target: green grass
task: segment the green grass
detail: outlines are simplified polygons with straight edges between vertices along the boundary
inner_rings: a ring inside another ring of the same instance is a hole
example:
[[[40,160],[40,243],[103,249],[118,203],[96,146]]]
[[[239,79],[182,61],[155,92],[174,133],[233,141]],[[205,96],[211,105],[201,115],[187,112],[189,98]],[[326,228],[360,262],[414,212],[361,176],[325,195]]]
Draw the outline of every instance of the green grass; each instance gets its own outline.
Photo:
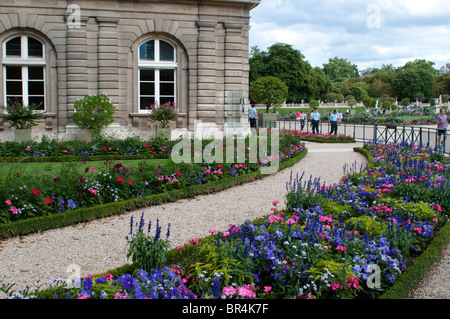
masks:
[[[48,174],[52,175],[54,173],[60,172],[63,167],[69,165],[75,167],[79,174],[84,174],[86,167],[95,168],[98,172],[105,168],[104,161],[90,161],[85,164],[81,161],[77,162],[46,162],[16,163],[6,163],[0,164],[0,176],[16,171],[22,174]],[[145,164],[151,167],[156,167],[159,165],[164,165],[170,161],[167,159],[150,159],[146,160],[140,159],[142,160],[123,160],[117,161],[127,167],[134,168],[142,166]]]

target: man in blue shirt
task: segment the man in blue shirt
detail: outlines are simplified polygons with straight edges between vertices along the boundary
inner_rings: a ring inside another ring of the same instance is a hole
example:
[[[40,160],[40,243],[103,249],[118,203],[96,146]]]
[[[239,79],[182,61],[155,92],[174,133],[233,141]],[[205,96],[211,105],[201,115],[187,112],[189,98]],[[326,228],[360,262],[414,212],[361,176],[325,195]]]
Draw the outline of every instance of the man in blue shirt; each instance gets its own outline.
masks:
[[[312,132],[313,134],[317,134],[319,133],[319,129],[320,113],[319,114],[317,108],[315,108],[313,112],[312,111],[311,116]]]
[[[251,128],[255,128],[257,127],[256,122],[257,124],[257,112],[255,108],[255,105],[253,104],[251,109],[249,110],[249,114],[250,126]]]
[[[335,109],[330,115],[329,122],[331,126],[331,130],[329,134],[331,135],[332,134],[337,135],[338,121],[337,123],[338,119],[337,111]]]

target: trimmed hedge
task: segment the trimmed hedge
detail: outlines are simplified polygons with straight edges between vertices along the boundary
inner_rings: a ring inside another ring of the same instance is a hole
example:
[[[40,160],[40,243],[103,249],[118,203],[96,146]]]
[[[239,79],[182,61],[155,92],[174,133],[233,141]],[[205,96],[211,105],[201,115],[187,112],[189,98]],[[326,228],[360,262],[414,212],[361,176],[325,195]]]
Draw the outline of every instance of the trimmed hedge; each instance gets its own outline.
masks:
[[[154,155],[103,155],[81,156],[56,156],[34,157],[0,157],[0,162],[12,163],[16,163],[20,162],[25,163],[34,163],[57,162],[75,162],[84,160],[89,161],[94,161],[117,160],[134,160],[157,159],[170,159],[170,154],[156,154]]]
[[[95,219],[103,218],[154,205],[159,205],[163,203],[175,201],[200,195],[215,193],[231,187],[266,177],[259,171],[236,177],[232,177],[225,179],[200,185],[195,185],[181,189],[173,190],[164,193],[152,195],[140,198],[135,198],[119,202],[109,203],[92,207],[79,209],[51,215],[28,219],[0,225],[0,239],[21,235],[25,235],[36,232],[63,227],[79,223],[91,221]],[[282,170],[295,164],[301,160],[307,153],[307,148],[298,155],[281,163],[279,169]]]

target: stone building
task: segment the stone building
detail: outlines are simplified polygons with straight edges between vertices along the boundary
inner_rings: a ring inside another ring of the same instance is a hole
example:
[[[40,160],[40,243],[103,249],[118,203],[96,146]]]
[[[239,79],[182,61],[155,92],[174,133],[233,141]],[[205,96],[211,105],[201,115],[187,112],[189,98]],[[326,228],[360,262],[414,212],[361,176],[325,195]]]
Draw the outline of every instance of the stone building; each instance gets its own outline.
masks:
[[[1,104],[6,104],[8,100],[19,99],[26,105],[41,102],[45,118],[42,124],[33,129],[33,137],[38,138],[43,133],[61,138],[73,138],[80,130],[71,119],[74,102],[86,95],[107,94],[116,107],[115,122],[107,131],[117,136],[138,135],[144,137],[153,135],[155,125],[148,121],[147,107],[156,101],[161,104],[167,101],[175,102],[180,112],[176,127],[192,130],[199,121],[207,127],[222,130],[226,127],[247,127],[248,58],[250,11],[259,4],[260,0],[78,0],[16,0],[0,2],[0,42],[2,46],[1,58],[0,87]],[[0,127],[0,140],[11,139],[12,129],[6,124]]]

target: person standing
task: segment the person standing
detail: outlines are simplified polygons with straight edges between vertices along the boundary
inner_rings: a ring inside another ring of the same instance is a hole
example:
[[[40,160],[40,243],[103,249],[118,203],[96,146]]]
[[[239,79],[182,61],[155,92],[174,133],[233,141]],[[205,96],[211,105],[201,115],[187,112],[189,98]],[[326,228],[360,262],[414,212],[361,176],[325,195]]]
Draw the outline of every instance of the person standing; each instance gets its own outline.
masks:
[[[305,123],[307,119],[306,111],[305,114],[302,110],[300,113],[300,116],[301,130],[302,132],[305,126]]]
[[[319,134],[319,129],[320,113],[319,113],[317,108],[314,108],[314,110],[311,114],[312,134]]]
[[[256,128],[257,126],[257,116],[258,114],[255,108],[255,105],[253,104],[251,109],[249,111],[249,115],[248,113],[250,123],[250,127],[252,128]]]
[[[329,120],[329,124],[330,122],[331,129],[329,134],[332,135],[334,132],[334,135],[337,135],[338,121],[338,117],[337,112],[335,109],[330,115]]]
[[[441,148],[441,142],[443,147],[445,144],[447,132],[448,123],[447,116],[445,110],[446,109],[441,108],[440,113],[440,114],[437,118],[437,123],[438,143],[437,147]]]

